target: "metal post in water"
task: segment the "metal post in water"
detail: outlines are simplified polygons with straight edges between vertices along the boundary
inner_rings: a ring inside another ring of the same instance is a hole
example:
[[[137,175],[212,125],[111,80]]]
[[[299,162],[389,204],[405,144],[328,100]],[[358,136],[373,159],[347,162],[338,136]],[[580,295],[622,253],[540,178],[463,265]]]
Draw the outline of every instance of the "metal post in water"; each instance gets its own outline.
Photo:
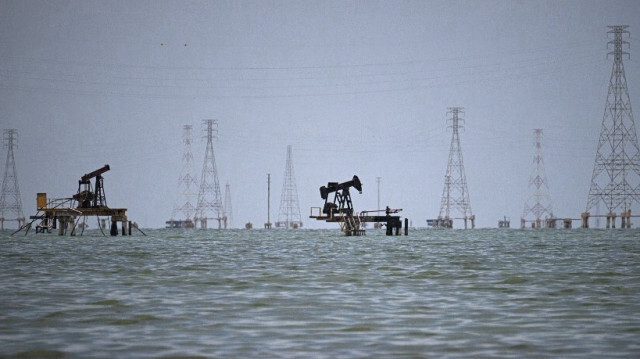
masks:
[[[270,177],[270,173],[268,173],[268,213],[268,219],[266,225],[265,223],[265,228],[269,229],[271,228],[270,215],[270,182],[271,184]]]

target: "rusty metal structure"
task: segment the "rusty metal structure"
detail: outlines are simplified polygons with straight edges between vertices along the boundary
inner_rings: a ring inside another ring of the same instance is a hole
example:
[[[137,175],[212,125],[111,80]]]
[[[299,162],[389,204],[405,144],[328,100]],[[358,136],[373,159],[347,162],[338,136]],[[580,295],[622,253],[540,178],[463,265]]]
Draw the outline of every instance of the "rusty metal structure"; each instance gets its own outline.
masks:
[[[101,168],[87,174],[83,175],[79,181],[77,194],[72,197],[77,203],[77,208],[107,208],[106,197],[104,191],[104,187],[102,174],[110,170],[109,165],[106,165]],[[92,186],[91,180],[95,178],[95,190]]]
[[[347,236],[358,236],[365,235],[365,230],[363,224],[369,222],[377,222],[386,223],[386,235],[401,235],[402,222],[400,216],[392,215],[403,210],[401,209],[392,209],[388,207],[384,210],[385,215],[370,215],[368,214],[382,212],[382,210],[362,211],[358,213],[355,212],[349,188],[353,188],[362,194],[362,184],[358,176],[354,175],[352,180],[340,183],[336,182],[328,182],[327,186],[320,186],[320,197],[325,201],[323,207],[311,207],[311,211],[310,218],[339,223],[341,231]],[[404,234],[408,235],[408,221],[405,217],[405,226]],[[333,200],[329,202],[330,194],[334,193]]]
[[[111,169],[108,164],[98,169],[83,175],[78,182],[78,189],[76,194],[69,198],[47,199],[47,193],[37,193],[37,215],[29,217],[32,221],[19,229],[14,234],[24,229],[28,232],[33,223],[37,221],[36,228],[36,233],[50,233],[56,229],[59,235],[65,235],[68,230],[73,237],[79,229],[81,236],[86,228],[86,218],[95,216],[98,220],[98,226],[104,235],[103,227],[99,217],[109,217],[111,221],[110,234],[114,236],[118,235],[118,222],[121,222],[121,232],[123,236],[130,235],[134,227],[144,234],[137,225],[128,220],[125,208],[108,208],[105,192],[103,174]]]

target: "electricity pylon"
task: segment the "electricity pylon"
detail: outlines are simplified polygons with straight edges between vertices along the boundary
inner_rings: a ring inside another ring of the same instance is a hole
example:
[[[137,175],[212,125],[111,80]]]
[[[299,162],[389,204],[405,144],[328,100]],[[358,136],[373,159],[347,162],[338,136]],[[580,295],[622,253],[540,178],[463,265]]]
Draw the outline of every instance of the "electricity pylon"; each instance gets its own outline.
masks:
[[[555,223],[552,208],[547,179],[544,167],[544,163],[542,145],[543,129],[534,129],[535,139],[535,153],[533,161],[534,167],[531,175],[529,179],[528,188],[531,194],[525,203],[522,217],[521,218],[521,228],[524,228],[527,220],[527,216],[533,215],[534,219],[530,220],[533,228],[541,228],[543,215],[545,215],[551,221],[546,223],[546,227],[555,227]]]
[[[193,173],[193,155],[191,149],[191,145],[192,141],[191,136],[192,125],[184,125],[183,130],[183,137],[184,149],[182,159],[182,167],[178,183],[178,193],[174,205],[170,221],[166,223],[171,227],[175,227],[179,225],[181,227],[191,228],[195,226],[195,220],[197,209],[195,205],[197,198],[197,182]]]
[[[287,145],[287,157],[283,184],[281,196],[281,200],[278,219],[275,227],[294,228],[302,227],[297,190],[292,160],[292,152],[291,145]]]
[[[17,221],[19,229],[25,224],[25,218],[22,209],[21,197],[19,188],[14,156],[14,147],[17,147],[17,130],[13,129],[5,129],[3,132],[4,145],[7,149],[7,155],[5,164],[5,168],[2,186],[2,191],[0,195],[0,229],[4,229],[4,221]],[[14,214],[9,218],[5,217],[9,214]]]
[[[198,195],[197,214],[201,229],[207,229],[207,219],[213,219],[218,221],[218,229],[222,228],[222,223],[224,215],[224,209],[222,203],[221,193],[218,178],[213,146],[213,138],[217,136],[217,120],[206,119],[202,122],[205,127],[205,136],[207,143],[200,183],[200,187]]]
[[[437,225],[439,227],[451,228],[453,217],[451,217],[452,209],[456,211],[462,216],[454,219],[463,219],[465,228],[467,228],[467,220],[471,220],[471,227],[475,229],[475,216],[472,214],[469,197],[460,142],[459,129],[463,127],[462,123],[465,119],[458,117],[464,113],[462,107],[451,107],[449,110],[452,132],[449,156],[445,178],[445,183],[442,196],[440,211],[438,218]]]
[[[607,45],[613,45],[613,50],[607,54],[612,55],[614,60],[610,78],[605,108],[586,208],[587,215],[597,204],[602,203],[606,206],[608,212],[607,218],[613,217],[615,222],[615,211],[619,210],[625,212],[630,211],[633,203],[640,204],[640,153],[624,69],[623,57],[631,57],[624,49],[629,47],[629,42],[623,40],[623,35],[629,36],[626,25],[620,26],[609,26],[608,34],[613,36],[613,40],[609,41]]]

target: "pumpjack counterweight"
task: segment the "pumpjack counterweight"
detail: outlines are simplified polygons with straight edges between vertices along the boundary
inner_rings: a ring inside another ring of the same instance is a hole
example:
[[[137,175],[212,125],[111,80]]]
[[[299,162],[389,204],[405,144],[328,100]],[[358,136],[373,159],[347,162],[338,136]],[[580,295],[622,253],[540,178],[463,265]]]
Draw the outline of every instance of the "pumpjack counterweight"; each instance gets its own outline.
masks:
[[[354,175],[352,180],[341,183],[335,182],[328,182],[326,186],[320,186],[320,197],[325,201],[323,207],[311,207],[311,213],[309,217],[328,222],[338,222],[343,233],[347,236],[355,236],[366,235],[362,225],[367,222],[379,222],[386,223],[386,235],[393,235],[395,229],[395,235],[400,235],[400,230],[402,227],[402,222],[400,216],[394,216],[390,215],[402,211],[402,209],[392,209],[388,207],[385,210],[385,215],[369,215],[369,213],[382,212],[378,210],[364,211],[357,214],[354,210],[350,192],[350,188],[354,187],[361,195],[362,191],[362,183],[358,177]],[[408,221],[405,217],[405,229],[404,234],[408,235]],[[328,200],[333,192],[333,201]]]

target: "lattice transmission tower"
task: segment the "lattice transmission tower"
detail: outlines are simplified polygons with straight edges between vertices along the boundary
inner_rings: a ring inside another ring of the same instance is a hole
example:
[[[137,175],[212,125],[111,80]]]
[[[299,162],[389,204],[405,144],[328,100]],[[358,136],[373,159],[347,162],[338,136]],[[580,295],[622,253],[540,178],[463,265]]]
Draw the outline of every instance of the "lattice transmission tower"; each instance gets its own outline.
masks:
[[[629,36],[628,25],[610,26],[609,36],[613,36],[613,40],[609,41],[607,45],[613,45],[613,50],[607,54],[612,55],[614,60],[610,78],[605,108],[586,208],[586,212],[590,211],[600,203],[604,204],[608,212],[608,217],[614,214],[616,210],[625,211],[630,211],[633,203],[640,204],[640,149],[638,142],[627,85],[623,61],[624,57],[630,58],[629,53],[624,50],[629,48],[629,42],[623,40],[623,36]]]
[[[225,219],[225,228],[234,226],[233,225],[233,213],[230,186],[228,182],[225,187],[224,215]]]
[[[543,215],[546,219],[553,219],[553,214],[550,193],[549,195],[548,181],[545,170],[542,147],[543,129],[534,129],[535,154],[533,160],[533,170],[528,183],[528,189],[531,194],[526,201],[524,207],[523,214],[521,218],[521,228],[525,228],[527,221],[531,222],[533,228],[541,228]],[[555,222],[552,220],[545,225],[554,227]],[[529,215],[533,215],[533,219],[527,219]]]
[[[197,214],[201,229],[206,229],[208,219],[218,220],[218,228],[222,228],[224,213],[214,153],[213,146],[213,139],[217,137],[217,120],[206,119],[202,121],[203,126],[207,143],[200,183],[200,187],[198,195]]]
[[[25,223],[25,219],[22,208],[21,196],[19,188],[14,156],[14,147],[17,147],[17,130],[13,129],[5,129],[3,132],[4,147],[7,147],[7,155],[5,164],[5,168],[2,186],[2,191],[0,195],[0,229],[4,229],[4,221],[17,221],[20,229]]]
[[[451,121],[452,134],[444,187],[442,197],[440,211],[437,223],[438,227],[452,228],[453,219],[463,219],[465,230],[467,227],[467,221],[471,220],[471,227],[475,229],[475,216],[472,214],[469,197],[460,142],[459,129],[463,128],[464,119],[459,116],[464,114],[462,107],[450,107],[448,113],[452,116],[447,120]],[[452,218],[452,211],[458,212],[461,217]]]
[[[193,125],[184,125],[183,130],[183,138],[184,148],[182,158],[182,166],[178,182],[178,193],[173,208],[171,218],[167,223],[171,228],[177,227],[188,228],[195,227],[197,207],[196,209],[197,191],[197,182],[193,172],[193,156],[191,148],[192,140],[191,133]]]
[[[287,145],[287,157],[283,184],[278,219],[275,227],[294,228],[302,227],[299,204],[292,159],[292,150],[291,145]]]

